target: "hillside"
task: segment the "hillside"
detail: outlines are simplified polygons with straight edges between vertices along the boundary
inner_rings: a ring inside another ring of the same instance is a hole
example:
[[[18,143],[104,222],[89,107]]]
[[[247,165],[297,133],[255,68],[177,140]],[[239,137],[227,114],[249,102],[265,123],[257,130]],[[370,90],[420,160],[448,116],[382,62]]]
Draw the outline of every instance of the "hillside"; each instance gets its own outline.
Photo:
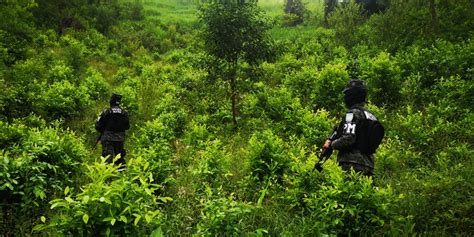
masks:
[[[215,1],[177,0],[21,0],[0,2],[0,103],[0,232],[5,236],[325,236],[363,235],[376,236],[471,236],[474,231],[473,129],[474,81],[474,7],[469,0],[397,1],[378,1],[385,10],[371,14],[361,5],[355,3],[339,4],[328,14],[322,0],[308,0],[286,14],[284,0],[232,1],[234,8]],[[373,178],[342,171],[336,162],[337,150],[319,172],[313,169],[322,145],[346,112],[342,91],[350,79],[365,80],[368,90],[367,107],[385,126],[385,138],[375,154],[375,174]],[[98,133],[94,126],[97,116],[107,107],[112,92],[123,95],[122,105],[129,113],[131,125],[125,140],[127,168],[121,171],[101,157],[101,144],[95,144]]]

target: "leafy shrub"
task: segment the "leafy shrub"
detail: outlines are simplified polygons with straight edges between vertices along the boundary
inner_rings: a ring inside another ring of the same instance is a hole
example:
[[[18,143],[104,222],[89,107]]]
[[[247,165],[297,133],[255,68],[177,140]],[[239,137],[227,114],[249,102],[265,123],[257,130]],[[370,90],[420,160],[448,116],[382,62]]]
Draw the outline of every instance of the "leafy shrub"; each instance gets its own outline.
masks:
[[[102,75],[102,74],[93,68],[88,68],[86,74],[87,75],[83,82],[81,82],[81,85],[85,87],[87,89],[90,99],[94,101],[106,99],[109,94],[110,88],[109,84],[107,82]]]
[[[350,174],[345,174],[341,175],[339,171],[333,173],[326,184],[321,185],[320,189],[313,193],[305,200],[312,216],[316,217],[319,220],[317,225],[323,233],[332,234],[373,234],[404,233],[410,230],[411,226],[409,220],[402,216],[396,213],[399,204],[404,196],[396,195],[391,187],[373,187],[372,183],[372,179],[362,176],[352,171]]]
[[[172,129],[168,127],[159,119],[156,119],[152,121],[146,122],[144,126],[140,127],[138,131],[138,136],[133,137],[133,142],[135,150],[135,155],[141,157],[151,163],[150,170],[155,176],[154,181],[159,184],[164,184],[170,181],[170,175],[173,170],[172,161],[172,156],[173,158],[171,143],[174,139],[174,133]]]
[[[458,75],[463,80],[467,80],[468,78],[472,78],[473,72],[469,69],[474,61],[473,55],[465,52],[470,52],[474,47],[474,43],[471,41],[455,44],[442,40],[438,40],[430,47],[413,46],[397,54],[396,58],[395,58],[403,72],[403,76],[415,75],[419,75],[420,79],[420,85],[421,89],[431,88],[440,79]]]
[[[293,95],[298,95],[303,105],[311,105],[311,95],[316,89],[318,71],[311,67],[304,67],[294,73],[286,74],[283,83],[291,90]]]
[[[10,213],[5,220],[13,229],[20,231],[15,223],[11,223],[12,221],[22,225],[29,225],[18,220],[26,218],[37,218],[39,214],[43,212],[47,209],[45,206],[49,200],[62,191],[65,186],[70,186],[74,185],[74,178],[79,170],[79,165],[84,159],[87,153],[79,138],[70,131],[62,131],[57,124],[53,127],[45,127],[43,120],[41,128],[29,128],[21,124],[12,124],[0,123],[0,129],[4,132],[2,138],[3,142],[10,144],[10,148],[0,150],[0,191],[2,198],[2,202],[6,205],[4,209],[5,213]],[[37,222],[33,219],[29,224]]]
[[[473,221],[469,213],[472,212],[472,198],[466,199],[466,195],[470,195],[473,191],[471,173],[473,166],[471,159],[472,155],[472,150],[467,149],[464,145],[459,145],[435,156],[440,169],[436,170],[430,169],[422,169],[417,172],[407,172],[400,182],[400,187],[407,197],[403,203],[403,214],[413,216],[416,232],[437,233],[455,232],[461,235],[467,234],[473,231]],[[450,162],[451,158],[458,162]]]
[[[177,88],[169,84],[164,84],[159,87],[160,93],[160,100],[154,105],[153,110],[154,117],[159,119],[164,122],[167,127],[171,128],[175,132],[174,136],[178,136],[182,135],[184,129],[186,124],[187,114],[185,109],[180,103],[177,93]]]
[[[260,95],[259,93],[259,105],[265,110],[265,114],[272,120],[276,123],[285,123],[287,118],[291,115],[291,111],[296,108],[300,108],[301,106],[298,99],[292,97],[292,95],[289,90],[285,87],[278,87],[273,89],[264,89]]]
[[[264,130],[266,131],[254,133],[249,141],[249,146],[247,150],[248,151],[246,159],[249,163],[251,175],[251,179],[259,182],[271,179],[275,179],[281,182],[283,176],[289,167],[290,160],[285,151],[286,146],[282,139],[276,135],[275,136],[271,130]]]
[[[118,89],[118,93],[122,95],[122,99],[121,104],[129,113],[130,114],[137,114],[139,109],[138,98],[137,99],[138,96],[136,90],[131,86],[123,86]]]
[[[0,120],[0,145],[1,143],[0,149],[7,149],[7,147],[10,151],[14,146],[15,144],[19,144],[24,138],[25,134],[28,130],[28,128],[24,125],[20,123],[11,124],[4,122]]]
[[[208,141],[209,141],[214,137],[205,123],[193,120],[188,124],[188,125],[185,133],[183,137],[183,140],[187,145],[198,148],[201,147],[205,147]]]
[[[221,141],[218,139],[206,142],[206,147],[202,152],[198,152],[198,158],[196,166],[193,170],[193,174],[202,181],[198,183],[201,187],[205,184],[211,187],[216,187],[223,184],[225,180],[226,170],[228,159]]]
[[[389,138],[385,139],[381,146],[377,150],[375,157],[375,163],[377,168],[375,169],[377,180],[381,180],[381,183],[388,180],[396,178],[402,171],[407,169],[419,167],[423,163],[423,158],[420,153],[413,145],[406,145],[410,142],[403,142],[399,140],[401,139],[394,137],[396,138]]]
[[[49,81],[54,82],[52,83],[56,82],[65,81],[65,80],[72,81],[73,77],[73,73],[71,68],[63,64],[65,63],[61,61],[59,61],[58,64],[52,66],[52,67],[49,71]]]
[[[346,86],[349,79],[349,74],[345,69],[345,65],[341,64],[327,64],[319,73],[313,93],[311,96],[313,101],[315,105],[315,109],[321,109],[323,108],[329,111],[339,111],[343,110],[343,95],[342,91]]]
[[[125,2],[121,4],[120,9],[120,17],[123,19],[127,19],[136,21],[141,20],[144,18],[143,12],[144,8],[143,3],[140,1],[134,0],[136,1],[130,2]]]
[[[365,63],[361,63],[362,73],[361,78],[367,81],[368,93],[369,100],[374,104],[378,106],[388,106],[393,107],[400,101],[401,97],[400,90],[401,86],[401,70],[396,61],[387,53],[382,52],[374,58],[369,60]]]
[[[108,53],[110,48],[109,45],[109,40],[102,34],[96,30],[94,29],[88,29],[88,30],[78,36],[85,47],[85,55],[89,56],[104,57]]]
[[[402,104],[410,106],[416,108],[421,108],[425,103],[429,101],[429,93],[421,87],[421,75],[417,74],[413,74],[408,76],[404,78],[403,82],[400,87],[400,94],[403,99]]]
[[[335,11],[331,13],[328,19],[328,23],[330,27],[334,28],[336,38],[340,44],[344,45],[349,48],[357,44],[358,39],[357,38],[357,31],[358,27],[364,23],[365,19],[364,15],[362,14],[363,10],[362,6],[352,1],[347,4],[340,5],[336,7]]]
[[[412,107],[407,106],[403,114],[401,112],[397,114],[393,121],[397,125],[397,135],[405,142],[409,144],[416,144],[419,151],[426,151],[430,145],[433,140],[433,129],[430,129],[427,119],[427,114],[422,111],[414,111]],[[389,126],[391,127],[395,127],[395,125]]]
[[[34,105],[39,101],[39,96],[43,90],[42,85],[43,78],[47,69],[39,59],[30,59],[16,63],[12,68],[11,68],[5,79],[6,85],[4,85],[7,89],[4,95],[5,107],[11,117],[19,117],[35,112],[37,108]]]
[[[206,197],[200,199],[200,203],[202,210],[199,223],[197,225],[197,234],[202,235],[216,235],[224,233],[231,235],[240,235],[245,233],[245,226],[242,225],[242,220],[254,210],[249,203],[237,201],[233,195],[223,196],[222,191],[218,189],[214,191],[210,187],[206,187]]]
[[[68,65],[69,65],[76,71],[80,70],[86,64],[85,62],[85,58],[86,48],[83,43],[69,35],[65,35],[60,38],[60,44],[63,48],[63,52],[62,53],[67,64]]]
[[[304,3],[300,0],[293,0],[291,1],[287,1],[285,7],[285,12],[286,14],[284,18],[284,25],[287,26],[294,26],[303,23],[304,18],[308,11],[306,8],[305,3]]]
[[[86,178],[90,181],[81,187],[80,191],[76,192],[68,187],[64,191],[64,198],[51,200],[51,207],[56,213],[47,225],[36,225],[35,230],[49,229],[57,234],[74,235],[100,235],[104,236],[127,235],[144,235],[149,233],[159,225],[162,213],[158,208],[159,204],[166,202],[169,198],[156,196],[154,192],[159,186],[155,185],[150,163],[142,157],[127,160],[127,170],[120,173],[117,166],[109,165],[103,157],[100,161],[87,166]]]
[[[321,145],[330,134],[332,125],[335,124],[335,121],[329,117],[329,113],[324,110],[319,110],[314,113],[306,109],[302,109],[295,111],[294,117],[295,125],[294,135],[297,135],[298,137],[306,139],[308,145]]]
[[[46,91],[41,95],[40,100],[37,105],[41,110],[48,118],[55,119],[63,118],[67,119],[73,117],[81,115],[88,107],[91,103],[91,101],[86,87],[82,86],[76,86],[72,84],[68,81],[57,82],[50,85]]]

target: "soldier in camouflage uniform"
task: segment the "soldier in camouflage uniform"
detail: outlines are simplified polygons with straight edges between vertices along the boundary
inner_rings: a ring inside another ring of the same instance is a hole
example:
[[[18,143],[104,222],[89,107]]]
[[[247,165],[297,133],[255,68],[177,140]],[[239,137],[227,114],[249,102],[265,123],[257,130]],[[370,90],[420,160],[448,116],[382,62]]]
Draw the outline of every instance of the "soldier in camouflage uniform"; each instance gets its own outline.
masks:
[[[120,107],[120,104],[122,96],[117,94],[113,94],[110,99],[110,108],[106,109],[101,113],[96,122],[95,126],[97,131],[101,132],[102,154],[103,157],[108,157],[107,161],[111,164],[116,155],[120,154],[120,158],[114,163],[119,165],[123,168],[126,162],[124,158],[126,154],[124,147],[125,136],[125,132],[130,127],[128,114],[125,110]]]
[[[337,161],[343,170],[348,171],[352,168],[356,171],[368,176],[373,176],[374,172],[374,158],[373,154],[363,154],[357,147],[358,142],[357,139],[365,139],[357,136],[357,129],[361,127],[362,121],[367,118],[377,119],[363,107],[367,96],[367,90],[363,81],[359,80],[351,80],[348,85],[343,91],[345,103],[349,110],[342,119],[339,125],[335,130],[335,136],[330,136],[336,138],[326,140],[323,148],[327,149],[332,148],[339,151]]]

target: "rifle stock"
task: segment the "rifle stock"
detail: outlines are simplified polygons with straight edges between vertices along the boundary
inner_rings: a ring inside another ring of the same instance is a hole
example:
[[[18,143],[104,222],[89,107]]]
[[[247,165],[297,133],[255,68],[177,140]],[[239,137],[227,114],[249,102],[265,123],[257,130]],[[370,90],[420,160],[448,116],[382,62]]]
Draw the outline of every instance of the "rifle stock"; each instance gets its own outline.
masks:
[[[92,149],[92,151],[95,151],[96,148],[99,143],[100,143],[102,134],[99,134],[99,135],[96,139],[95,143]]]
[[[320,172],[323,170],[322,164],[323,165],[325,161],[329,159],[333,152],[333,148],[329,148],[327,149],[323,149],[320,156],[318,157],[319,159],[314,166],[313,171],[316,169],[319,173]],[[327,139],[332,141],[335,140],[338,135],[337,131],[337,127],[334,127],[332,135]]]
[[[314,166],[313,171],[316,170],[318,170],[318,172],[321,172],[323,169],[322,165],[329,159],[333,152],[333,149],[331,148],[327,149],[323,149],[323,150],[320,156],[318,157],[319,159]]]

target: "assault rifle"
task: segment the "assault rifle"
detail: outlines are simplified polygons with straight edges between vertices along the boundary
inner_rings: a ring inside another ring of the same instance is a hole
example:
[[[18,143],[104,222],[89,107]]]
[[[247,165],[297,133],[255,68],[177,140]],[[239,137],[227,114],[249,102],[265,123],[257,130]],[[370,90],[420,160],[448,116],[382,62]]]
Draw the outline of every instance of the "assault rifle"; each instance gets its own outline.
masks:
[[[333,152],[333,148],[330,148],[321,150],[320,149],[319,156],[317,151],[318,162],[316,162],[312,171],[314,172],[314,170],[318,170],[318,172],[321,172],[323,169],[322,165],[329,159]],[[332,141],[336,139],[337,135],[337,127],[334,129],[332,134],[328,139]]]
[[[96,139],[95,143],[92,149],[92,151],[95,151],[96,148],[99,143],[100,143],[102,134],[99,134],[99,135]]]
[[[333,152],[333,149],[331,148],[327,148],[329,149],[322,149],[318,158],[319,159],[314,166],[313,171],[313,173],[315,169],[319,171],[317,172],[321,172],[323,169],[322,165],[323,165],[325,161],[329,159]]]

